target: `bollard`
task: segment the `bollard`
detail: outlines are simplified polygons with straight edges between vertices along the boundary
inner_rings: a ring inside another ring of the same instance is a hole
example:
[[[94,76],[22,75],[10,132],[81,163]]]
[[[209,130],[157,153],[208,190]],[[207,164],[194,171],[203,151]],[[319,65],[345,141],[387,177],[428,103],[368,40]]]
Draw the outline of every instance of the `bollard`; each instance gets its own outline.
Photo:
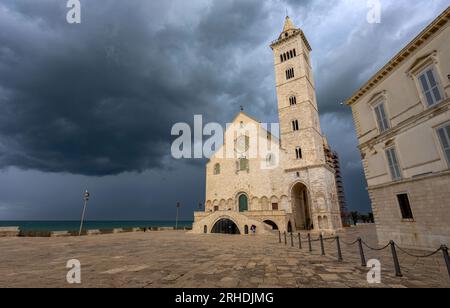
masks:
[[[361,262],[361,266],[365,267],[367,266],[366,261],[364,254],[364,252],[362,244],[362,240],[359,236],[358,241],[360,254]]]
[[[321,233],[319,238],[320,238],[321,251],[321,255],[324,256],[325,254],[324,244],[323,240],[323,236]]]
[[[390,242],[392,255],[394,263],[395,270],[395,274],[397,277],[401,277],[404,275],[402,275],[399,262],[395,247],[395,245],[394,241],[391,240]]]
[[[291,247],[294,247],[293,233],[291,231],[290,235],[291,241]]]
[[[279,231],[279,243],[281,243],[282,242],[281,237],[281,231]]]
[[[299,245],[299,249],[302,249],[301,235],[302,234],[298,233]]]
[[[285,231],[284,233],[284,242],[286,246],[287,244],[287,236]]]
[[[341,262],[343,261],[342,253],[340,244],[340,240],[339,236],[336,236],[337,253],[338,255],[338,261]]]
[[[450,278],[450,259],[448,253],[448,247],[446,245],[442,245],[441,248],[447,268],[449,276]]]
[[[308,240],[309,248],[309,252],[312,252],[312,248],[311,237],[310,233],[308,233]]]

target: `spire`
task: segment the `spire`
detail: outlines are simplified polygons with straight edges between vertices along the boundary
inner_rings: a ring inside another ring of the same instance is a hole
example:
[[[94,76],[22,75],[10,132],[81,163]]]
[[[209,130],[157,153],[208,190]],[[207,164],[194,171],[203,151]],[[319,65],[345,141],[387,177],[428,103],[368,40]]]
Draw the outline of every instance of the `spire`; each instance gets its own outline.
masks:
[[[293,23],[289,17],[290,16],[286,16],[285,25],[284,23],[283,33],[287,31],[296,29]]]

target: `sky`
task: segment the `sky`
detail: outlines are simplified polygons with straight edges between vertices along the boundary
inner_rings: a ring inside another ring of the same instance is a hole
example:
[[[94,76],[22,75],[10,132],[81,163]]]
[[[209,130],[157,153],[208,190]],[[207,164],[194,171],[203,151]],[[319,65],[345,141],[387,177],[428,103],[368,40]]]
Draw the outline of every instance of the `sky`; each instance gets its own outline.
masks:
[[[368,23],[368,2],[361,0],[296,0],[132,0],[81,1],[81,24],[67,24],[66,0],[0,0],[0,220],[77,220],[81,212],[83,191],[88,188],[91,194],[87,215],[88,220],[174,220],[176,202],[181,202],[181,219],[190,219],[205,195],[205,160],[175,160],[170,156],[171,128],[177,122],[191,123],[195,114],[202,114],[205,122],[229,123],[243,105],[248,114],[267,123],[278,122],[272,50],[268,46],[281,32],[287,10],[294,23],[304,31],[313,49],[312,60],[322,128],[331,145],[340,155],[349,210],[371,211],[350,108],[341,104],[448,6],[448,0],[381,0],[381,23]]]

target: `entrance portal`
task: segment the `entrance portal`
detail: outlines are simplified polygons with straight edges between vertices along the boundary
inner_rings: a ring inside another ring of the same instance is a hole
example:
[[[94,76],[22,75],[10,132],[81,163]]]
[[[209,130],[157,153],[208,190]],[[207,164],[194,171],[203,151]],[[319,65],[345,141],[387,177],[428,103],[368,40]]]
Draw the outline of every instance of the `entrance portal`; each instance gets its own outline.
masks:
[[[212,229],[211,233],[230,234],[240,234],[240,232],[237,226],[234,222],[229,219],[222,219],[217,222],[216,223]]]
[[[309,195],[307,187],[301,183],[296,183],[292,189],[291,194],[292,206],[293,212],[295,219],[295,228],[303,230],[310,230],[313,228],[312,224],[310,208]]]
[[[266,220],[265,222],[264,220],[264,223],[272,227],[272,230],[279,230],[279,229],[275,222],[274,222],[270,220]]]

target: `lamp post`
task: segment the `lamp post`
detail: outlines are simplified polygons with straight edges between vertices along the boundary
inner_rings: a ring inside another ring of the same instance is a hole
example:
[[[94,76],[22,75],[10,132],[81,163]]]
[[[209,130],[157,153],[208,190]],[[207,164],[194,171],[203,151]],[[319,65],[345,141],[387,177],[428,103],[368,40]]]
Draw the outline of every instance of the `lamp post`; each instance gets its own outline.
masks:
[[[82,229],[84,220],[85,213],[87,205],[88,200],[89,200],[90,193],[86,190],[83,196],[84,204],[82,214],[80,225],[79,236],[81,236]]]
[[[177,202],[176,209],[176,225],[175,229],[178,230],[178,222],[179,214],[180,202]]]

